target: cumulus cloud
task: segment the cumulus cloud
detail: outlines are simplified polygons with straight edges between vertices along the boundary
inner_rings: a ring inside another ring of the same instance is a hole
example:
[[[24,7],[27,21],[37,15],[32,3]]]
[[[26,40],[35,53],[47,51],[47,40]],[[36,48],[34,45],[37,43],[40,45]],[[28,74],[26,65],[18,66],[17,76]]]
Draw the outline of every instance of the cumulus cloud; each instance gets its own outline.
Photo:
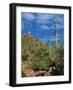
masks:
[[[42,13],[44,14],[37,14],[37,19],[42,20],[48,20],[54,18],[52,17],[56,17],[52,14],[48,14]]]
[[[64,26],[62,24],[58,24],[57,22],[56,27],[57,31],[58,30],[63,28]]]
[[[34,21],[36,25],[43,25],[42,28],[44,29],[48,29],[48,25],[51,21],[52,22],[52,26],[49,28],[54,29],[54,24],[57,23],[57,27],[55,28],[59,29],[64,27],[63,26],[64,20],[63,15],[54,14],[50,14],[42,13],[44,14],[40,13],[22,13],[22,19],[25,19],[29,21]]]
[[[45,30],[49,30],[49,29],[48,25],[41,25],[40,27]]]
[[[35,15],[32,13],[22,13],[22,18],[28,20],[29,21],[33,21],[35,19]]]
[[[53,17],[55,16],[51,14],[47,14],[43,13],[44,14],[37,14],[36,21],[36,23],[47,24],[50,20],[51,19],[55,18]]]
[[[64,23],[64,17],[63,19],[64,15],[59,15],[61,16],[57,15],[55,18],[55,22],[60,22],[61,24]]]
[[[56,23],[56,24],[51,25],[49,28],[51,30],[56,30],[54,29],[59,30],[65,27],[64,26],[64,25]]]

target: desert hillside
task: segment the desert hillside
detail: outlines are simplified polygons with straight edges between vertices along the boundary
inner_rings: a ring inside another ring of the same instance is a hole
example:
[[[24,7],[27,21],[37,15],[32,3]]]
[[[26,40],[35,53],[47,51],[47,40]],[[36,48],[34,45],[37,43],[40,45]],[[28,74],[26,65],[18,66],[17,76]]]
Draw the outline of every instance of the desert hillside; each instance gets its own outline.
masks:
[[[53,43],[50,45],[42,41],[39,41],[41,40],[35,38],[30,35],[23,35],[21,39],[22,39],[21,51],[22,57],[21,73],[22,77],[30,77],[43,76],[62,75],[64,74],[64,50],[62,46],[60,44],[59,47],[55,43],[55,46]]]

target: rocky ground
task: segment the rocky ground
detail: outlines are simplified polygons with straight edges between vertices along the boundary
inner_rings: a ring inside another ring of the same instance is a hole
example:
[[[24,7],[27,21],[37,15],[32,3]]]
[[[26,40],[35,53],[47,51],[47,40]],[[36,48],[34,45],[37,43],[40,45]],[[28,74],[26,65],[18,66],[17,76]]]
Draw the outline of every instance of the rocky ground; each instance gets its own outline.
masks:
[[[53,76],[57,75],[55,76],[60,75],[64,75],[64,73],[63,68],[51,67],[50,66],[47,70],[43,70],[35,71],[31,68],[27,66],[24,64],[23,64],[21,68],[22,68],[21,74],[22,72],[22,77],[32,77],[45,76]]]

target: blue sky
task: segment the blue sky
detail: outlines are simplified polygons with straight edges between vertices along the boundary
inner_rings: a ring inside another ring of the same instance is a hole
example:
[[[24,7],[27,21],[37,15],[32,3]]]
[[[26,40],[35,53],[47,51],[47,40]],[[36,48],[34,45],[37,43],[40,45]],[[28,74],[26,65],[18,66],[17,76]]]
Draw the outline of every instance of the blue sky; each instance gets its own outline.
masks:
[[[54,37],[54,43],[55,41],[55,25],[56,27],[58,38],[58,42],[60,42],[60,35],[62,35],[62,40],[64,43],[64,15],[63,14],[59,14],[45,13],[37,13],[25,12],[21,12],[21,29],[22,35],[27,34],[29,32],[31,32],[33,37],[37,38],[38,39],[39,39],[44,42],[51,43],[52,41],[52,37]]]

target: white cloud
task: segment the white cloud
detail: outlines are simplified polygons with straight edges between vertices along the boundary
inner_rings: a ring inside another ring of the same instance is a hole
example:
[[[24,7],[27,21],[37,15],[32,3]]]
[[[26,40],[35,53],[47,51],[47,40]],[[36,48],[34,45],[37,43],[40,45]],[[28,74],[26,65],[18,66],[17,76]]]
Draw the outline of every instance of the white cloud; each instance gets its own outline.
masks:
[[[60,24],[57,23],[57,24],[55,24],[49,27],[49,29],[56,30],[54,29],[58,30],[63,28],[64,26]],[[54,26],[56,25],[56,27]]]
[[[64,18],[59,16],[58,16],[56,17],[55,18],[56,23],[57,22],[64,23]]]
[[[44,24],[48,24],[46,23],[50,22],[51,19],[53,21],[54,23],[54,21],[59,23],[60,24],[64,24],[64,19],[62,15],[54,14],[48,14],[42,13],[44,14],[39,13],[41,14],[37,14],[36,21],[36,23]]]
[[[23,18],[29,21],[33,21],[35,19],[35,15],[32,13],[24,13],[22,14],[22,18]]]
[[[33,21],[34,19],[37,25],[38,23],[41,24],[48,24],[48,21],[49,23],[51,19],[56,22],[60,22],[61,24],[64,23],[63,17],[60,16],[55,14],[51,14],[41,13],[33,14],[35,13],[22,13],[22,18],[28,20],[29,21]],[[58,24],[57,27],[57,28],[61,28],[63,26]]]
[[[49,22],[51,18],[52,19],[56,16],[52,14],[37,14],[36,21],[36,23],[47,24],[48,22],[48,20]]]
[[[41,25],[41,28],[45,30],[49,30],[49,29],[48,25]]]
[[[56,24],[56,28],[57,30],[63,28],[63,25],[60,24]]]
[[[48,20],[53,18],[54,17],[56,16],[52,14],[37,14],[37,19],[44,20]]]
[[[48,20],[42,20],[38,19],[34,22],[41,24],[47,24]]]

